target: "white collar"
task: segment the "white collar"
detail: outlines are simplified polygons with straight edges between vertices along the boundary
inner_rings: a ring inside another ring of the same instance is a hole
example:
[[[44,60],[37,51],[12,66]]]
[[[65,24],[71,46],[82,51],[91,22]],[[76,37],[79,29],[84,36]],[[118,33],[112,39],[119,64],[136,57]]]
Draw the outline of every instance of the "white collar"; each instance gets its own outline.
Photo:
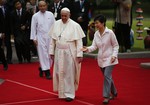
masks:
[[[17,13],[18,11],[22,12],[22,7],[20,10],[16,9]]]

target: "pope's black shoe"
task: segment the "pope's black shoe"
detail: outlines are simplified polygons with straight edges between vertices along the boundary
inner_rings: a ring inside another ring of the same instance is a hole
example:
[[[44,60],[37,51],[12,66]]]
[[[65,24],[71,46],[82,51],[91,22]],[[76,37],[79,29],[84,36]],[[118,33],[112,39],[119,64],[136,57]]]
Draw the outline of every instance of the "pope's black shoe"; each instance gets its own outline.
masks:
[[[49,80],[52,79],[52,78],[50,74],[50,70],[49,69],[45,71],[46,80],[47,79]]]
[[[103,104],[109,104],[109,98],[105,98],[103,101]]]
[[[73,99],[69,97],[68,96],[65,100],[67,101],[65,102],[69,102],[73,101]]]
[[[117,94],[113,94],[108,98],[111,100],[112,100],[116,97],[117,97],[118,94],[116,93]]]

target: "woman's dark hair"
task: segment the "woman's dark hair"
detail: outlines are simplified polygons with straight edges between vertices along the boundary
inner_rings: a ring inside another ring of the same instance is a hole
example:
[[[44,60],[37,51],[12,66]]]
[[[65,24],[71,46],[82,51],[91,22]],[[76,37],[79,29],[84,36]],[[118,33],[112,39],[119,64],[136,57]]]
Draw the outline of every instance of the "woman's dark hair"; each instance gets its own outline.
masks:
[[[98,15],[94,18],[94,22],[97,21],[101,22],[102,24],[103,22],[105,27],[106,23],[106,17],[104,15],[100,14]]]

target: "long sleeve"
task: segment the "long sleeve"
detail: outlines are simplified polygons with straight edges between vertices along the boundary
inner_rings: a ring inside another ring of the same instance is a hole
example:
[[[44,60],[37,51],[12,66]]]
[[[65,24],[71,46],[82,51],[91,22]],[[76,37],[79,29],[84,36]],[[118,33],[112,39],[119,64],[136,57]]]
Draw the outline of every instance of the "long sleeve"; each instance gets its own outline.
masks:
[[[88,47],[87,47],[89,52],[95,51],[97,48],[97,46],[95,40],[93,39],[92,45]]]
[[[77,52],[77,57],[83,57],[83,51],[81,51],[81,48],[83,48],[83,44],[82,39],[78,39],[80,40],[76,40]]]
[[[112,56],[113,56],[117,57],[118,53],[119,46],[115,35],[111,35],[111,39],[113,48],[113,52]],[[113,33],[112,32],[112,34],[113,34]]]
[[[49,53],[50,55],[54,55],[55,47],[55,39],[53,39],[51,38],[50,44]]]
[[[36,37],[37,33],[36,35],[37,31],[37,28],[36,30],[37,24],[36,19],[34,15],[33,15],[31,23],[31,28],[30,39],[32,40],[36,40],[37,39]]]

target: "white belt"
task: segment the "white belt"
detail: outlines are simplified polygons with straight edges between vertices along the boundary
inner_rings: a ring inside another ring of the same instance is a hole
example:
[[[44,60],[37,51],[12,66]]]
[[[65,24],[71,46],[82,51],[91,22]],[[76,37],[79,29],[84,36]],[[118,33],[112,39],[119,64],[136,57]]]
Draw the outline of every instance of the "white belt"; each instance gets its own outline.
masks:
[[[61,42],[57,42],[56,45],[57,48],[62,49],[68,49],[69,47],[70,46],[66,43]]]

